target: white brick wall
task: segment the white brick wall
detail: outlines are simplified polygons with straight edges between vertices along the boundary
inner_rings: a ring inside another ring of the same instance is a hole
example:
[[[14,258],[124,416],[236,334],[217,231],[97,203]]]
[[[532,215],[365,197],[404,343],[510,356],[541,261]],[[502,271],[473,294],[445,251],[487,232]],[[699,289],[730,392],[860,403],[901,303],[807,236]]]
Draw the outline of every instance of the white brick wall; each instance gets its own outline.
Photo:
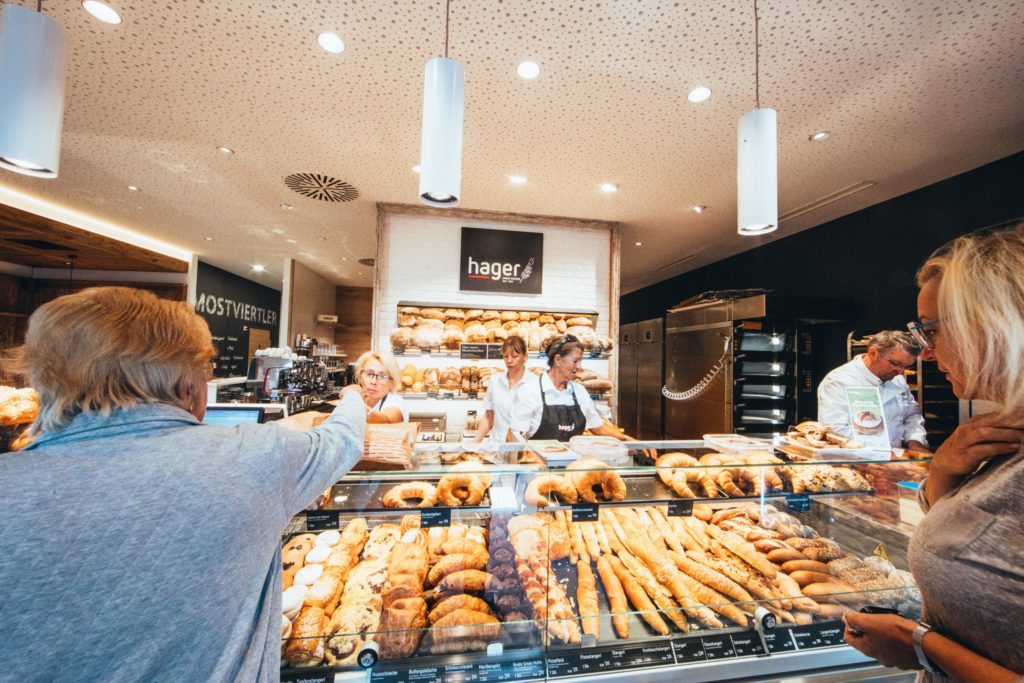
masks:
[[[399,301],[414,301],[461,307],[533,310],[537,309],[594,310],[598,312],[595,332],[609,336],[609,313],[611,257],[611,235],[609,230],[553,227],[525,224],[405,215],[391,215],[387,219],[378,247],[377,327],[374,331],[374,348],[389,348],[389,334],[397,324],[397,308]],[[463,226],[544,233],[544,247],[542,295],[512,295],[497,293],[459,291],[459,269],[461,230]]]

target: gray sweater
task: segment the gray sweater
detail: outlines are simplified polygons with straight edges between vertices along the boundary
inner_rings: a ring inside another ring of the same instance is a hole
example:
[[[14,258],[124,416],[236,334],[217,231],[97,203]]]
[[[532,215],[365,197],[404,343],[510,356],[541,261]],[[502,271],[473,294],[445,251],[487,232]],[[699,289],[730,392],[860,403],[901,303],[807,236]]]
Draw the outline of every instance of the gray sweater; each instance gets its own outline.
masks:
[[[0,458],[0,680],[34,681],[91,680],[118,681],[275,681],[279,678],[281,613],[281,533],[289,520],[359,461],[365,428],[365,406],[358,395],[348,395],[324,424],[304,434],[269,424],[227,428],[203,425],[186,411],[167,405],[151,405],[103,416],[80,415],[64,430],[41,435],[29,448]]]

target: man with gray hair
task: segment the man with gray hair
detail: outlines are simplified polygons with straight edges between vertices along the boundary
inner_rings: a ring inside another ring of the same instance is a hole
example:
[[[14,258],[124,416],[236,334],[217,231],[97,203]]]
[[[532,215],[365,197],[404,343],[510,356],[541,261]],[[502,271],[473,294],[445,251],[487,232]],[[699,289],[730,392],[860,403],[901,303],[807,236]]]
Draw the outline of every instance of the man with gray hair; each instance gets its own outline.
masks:
[[[845,437],[854,439],[846,391],[847,387],[877,387],[880,393],[891,445],[918,451],[929,451],[923,418],[903,374],[908,369],[914,367],[921,348],[907,331],[884,330],[869,338],[868,351],[828,373],[818,387],[818,421],[830,426]]]

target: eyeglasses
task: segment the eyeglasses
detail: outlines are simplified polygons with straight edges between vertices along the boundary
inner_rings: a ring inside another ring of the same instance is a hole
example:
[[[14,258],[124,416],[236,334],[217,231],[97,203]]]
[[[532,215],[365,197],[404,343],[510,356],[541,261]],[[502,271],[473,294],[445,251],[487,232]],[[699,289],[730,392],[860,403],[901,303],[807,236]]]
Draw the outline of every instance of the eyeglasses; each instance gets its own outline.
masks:
[[[372,371],[362,371],[362,377],[369,381],[385,383],[390,382],[392,378],[391,374],[383,373],[378,374]]]
[[[937,332],[934,328],[930,329],[926,329],[939,323],[939,320],[934,320],[927,323],[923,323],[916,321],[907,323],[907,328],[912,336],[922,349],[934,349],[934,337]]]
[[[580,341],[576,336],[569,334],[565,334],[556,346],[551,354],[552,359],[556,355],[562,355],[561,352],[564,348],[566,346],[571,343],[576,343]]]
[[[917,363],[909,364],[903,364],[893,360],[885,353],[879,349],[877,349],[879,355],[883,357],[891,366],[902,371],[906,370],[914,366]]]

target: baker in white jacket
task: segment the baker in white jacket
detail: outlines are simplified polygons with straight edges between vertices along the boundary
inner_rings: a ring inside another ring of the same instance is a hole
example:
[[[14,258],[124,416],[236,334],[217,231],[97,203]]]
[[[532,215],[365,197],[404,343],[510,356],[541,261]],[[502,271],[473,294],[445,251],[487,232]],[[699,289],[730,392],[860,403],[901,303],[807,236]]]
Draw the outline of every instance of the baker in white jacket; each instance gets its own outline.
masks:
[[[914,366],[921,349],[908,332],[887,330],[870,337],[867,353],[859,355],[849,362],[829,372],[818,387],[818,421],[830,426],[845,437],[854,439],[846,392],[847,387],[877,387],[880,393],[891,445],[918,451],[929,451],[923,418],[903,374],[905,370]]]

